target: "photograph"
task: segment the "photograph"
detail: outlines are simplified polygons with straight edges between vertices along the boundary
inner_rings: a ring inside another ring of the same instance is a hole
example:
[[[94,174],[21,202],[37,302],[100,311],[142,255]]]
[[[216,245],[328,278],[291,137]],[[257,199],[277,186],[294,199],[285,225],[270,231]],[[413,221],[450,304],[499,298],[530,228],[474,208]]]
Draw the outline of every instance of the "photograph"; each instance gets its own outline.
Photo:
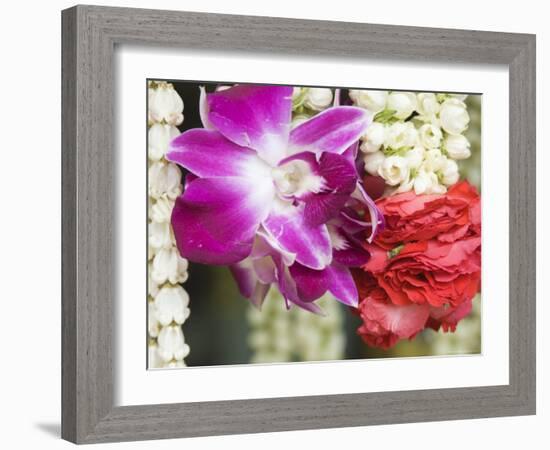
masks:
[[[336,87],[298,86],[148,79],[146,84],[147,108],[147,251],[147,365],[149,369],[264,363],[285,363],[383,358],[481,354],[481,94]]]

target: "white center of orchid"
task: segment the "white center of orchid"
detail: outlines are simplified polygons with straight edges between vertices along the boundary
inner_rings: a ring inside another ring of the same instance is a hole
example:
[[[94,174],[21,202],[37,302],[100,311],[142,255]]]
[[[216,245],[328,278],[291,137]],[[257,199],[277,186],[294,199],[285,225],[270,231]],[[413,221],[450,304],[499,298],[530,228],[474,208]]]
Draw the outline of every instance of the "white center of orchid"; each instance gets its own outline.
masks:
[[[349,244],[344,236],[342,236],[334,226],[330,224],[327,224],[327,228],[329,233],[329,235],[333,249],[338,250],[344,250],[349,248]]]
[[[324,179],[312,171],[310,165],[305,161],[296,159],[292,160],[272,169],[271,174],[278,192],[284,197],[300,197],[309,192],[314,193],[320,192],[324,185]]]

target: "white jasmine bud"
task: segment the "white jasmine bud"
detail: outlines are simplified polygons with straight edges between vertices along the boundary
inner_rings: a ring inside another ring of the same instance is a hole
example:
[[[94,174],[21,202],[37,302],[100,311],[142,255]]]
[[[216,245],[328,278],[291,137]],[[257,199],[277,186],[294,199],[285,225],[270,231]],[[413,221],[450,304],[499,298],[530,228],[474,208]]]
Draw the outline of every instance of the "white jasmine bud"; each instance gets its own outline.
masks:
[[[360,148],[364,153],[372,153],[378,151],[384,143],[386,141],[387,129],[386,125],[376,122],[372,122],[369,126]]]
[[[149,168],[148,174],[149,180],[149,195],[154,198],[158,198],[165,195],[169,198],[174,199],[180,195],[182,190],[181,185],[181,173],[179,169],[175,164],[159,161],[152,164]]]
[[[149,122],[164,122],[170,125],[180,125],[183,121],[183,113],[184,105],[182,100],[171,84],[163,82],[158,83],[156,88],[148,88],[148,112]]]
[[[441,177],[441,181],[444,185],[449,186],[454,184],[458,181],[459,177],[458,165],[454,160],[450,159],[445,159],[445,163],[440,172]]]
[[[148,279],[147,283],[148,287],[148,295],[151,297],[155,297],[157,294],[159,290],[159,283],[158,283],[154,280],[152,276],[153,270],[153,263],[149,261],[148,266]]]
[[[467,128],[469,121],[469,115],[467,111],[466,106],[463,102],[455,98],[449,98],[442,103],[439,115],[440,123],[441,127],[448,133],[452,135],[458,135],[463,133]]]
[[[180,134],[179,130],[174,126],[166,124],[155,123],[149,128],[148,135],[148,156],[151,161],[158,161],[163,158],[167,151],[170,143],[174,138]]]
[[[439,111],[440,105],[435,94],[433,93],[418,93],[417,96],[417,107],[416,109],[420,116],[420,120],[426,121],[433,122]]]
[[[176,248],[171,248],[169,249],[161,249],[155,256],[152,263],[151,277],[154,282],[160,285],[167,281],[173,284],[182,283],[186,280],[188,275],[187,273],[188,263],[186,259],[180,256]]]
[[[311,118],[307,115],[303,114],[299,114],[297,115],[296,115],[292,118],[291,127],[293,129],[310,119]]]
[[[183,333],[180,325],[168,325],[170,326],[163,327],[159,333],[157,340],[158,346],[157,352],[162,361],[167,362],[174,360],[181,360],[189,354],[189,346],[185,343]]]
[[[182,286],[178,285],[165,285],[160,290],[156,296],[153,303],[154,307],[154,314],[159,323],[163,326],[166,326],[173,322],[174,322],[180,325],[188,318],[190,311],[188,307],[189,301],[189,296]]]
[[[403,149],[410,148],[416,145],[418,138],[418,133],[412,122],[396,122],[389,127],[387,131],[385,143],[385,147],[396,149]]]
[[[390,110],[395,111],[393,115],[399,119],[406,119],[416,110],[417,106],[417,99],[415,94],[410,92],[400,92],[394,91],[389,94],[387,100],[387,109]]]
[[[432,124],[423,124],[418,131],[420,143],[427,149],[440,148],[441,140],[443,136],[440,128]]]
[[[406,159],[400,156],[395,155],[386,158],[380,166],[378,170],[378,174],[385,180],[387,184],[391,186],[395,186],[406,180],[409,176],[409,170],[408,163]]]
[[[163,364],[163,368],[168,368],[172,369],[177,368],[181,368],[186,367],[185,361],[183,360],[173,360]]]
[[[424,160],[425,150],[422,146],[416,146],[408,151],[404,156],[407,162],[408,166],[410,170],[418,169]]]
[[[293,87],[292,98],[293,100],[299,98],[302,93],[303,88],[299,87]]]
[[[437,172],[441,170],[445,166],[446,158],[442,154],[439,149],[430,149],[425,152],[425,156],[423,165],[425,172]]]
[[[305,106],[311,109],[316,111],[320,111],[326,109],[332,103],[333,99],[333,94],[331,89],[325,88],[308,88],[305,99]]]
[[[378,175],[378,170],[381,165],[385,160],[385,156],[382,151],[378,151],[373,153],[367,153],[363,159],[366,172],[372,175]]]
[[[149,213],[150,219],[154,222],[162,223],[164,222],[168,223],[171,219],[171,216],[174,205],[174,200],[171,199],[164,195],[154,201],[150,207]]]
[[[165,248],[169,248],[173,246],[174,240],[170,225],[168,222],[153,222],[149,224],[148,229],[149,234],[148,243],[152,251],[155,252],[160,249]]]
[[[413,184],[414,190],[417,195],[439,193],[440,189],[439,186],[439,182],[436,174],[432,172],[428,172],[422,169],[419,171],[414,179],[414,183]]]
[[[375,114],[385,109],[388,96],[388,91],[366,90],[350,90],[349,95],[355,105],[366,109]]]
[[[148,326],[148,332],[150,337],[155,338],[157,337],[160,331],[160,324],[156,317],[155,310],[154,306],[152,302],[148,302],[148,312],[147,316]]]
[[[447,153],[450,158],[457,160],[467,159],[471,156],[470,143],[467,138],[463,135],[449,135],[445,138],[443,146]]]
[[[159,368],[163,367],[164,363],[158,354],[158,346],[155,340],[151,340],[148,345],[148,368],[152,369]]]
[[[411,190],[412,190],[414,184],[414,180],[411,176],[410,171],[409,174],[407,178],[401,182],[401,183],[398,187],[392,194],[395,194],[407,192]]]

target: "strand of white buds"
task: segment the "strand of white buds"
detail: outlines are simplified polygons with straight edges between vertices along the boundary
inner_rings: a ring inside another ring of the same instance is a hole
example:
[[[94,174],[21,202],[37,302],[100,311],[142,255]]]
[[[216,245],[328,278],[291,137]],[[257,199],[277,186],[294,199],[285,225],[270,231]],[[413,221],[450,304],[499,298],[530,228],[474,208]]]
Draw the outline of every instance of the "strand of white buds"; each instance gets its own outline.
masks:
[[[328,294],[322,297],[316,302],[325,312],[324,316],[312,314],[297,307],[286,310],[284,299],[277,289],[271,288],[262,306],[261,311],[251,305],[247,315],[250,328],[248,339],[249,345],[253,353],[251,362],[260,363],[304,361],[338,360],[343,358],[346,340],[343,331],[343,316],[339,304]]]
[[[292,360],[292,351],[293,343],[291,334],[292,326],[291,311],[286,311],[284,300],[279,292],[275,288],[271,288],[266,297],[260,310],[250,304],[247,315],[249,325],[248,342],[249,346],[252,351],[251,363],[288,362]]]
[[[350,90],[349,95],[355,105],[368,110],[374,118],[361,142],[360,148],[364,155],[363,159],[366,173],[384,178],[387,186],[387,194],[399,193],[414,190],[416,194],[433,194],[446,192],[447,188],[459,180],[459,167],[456,161],[469,158],[471,154],[469,141],[464,134],[468,127],[470,119],[463,95],[364,90]]]
[[[469,181],[479,189],[481,189],[481,133],[478,132],[481,128],[481,96],[470,96],[467,101],[468,109],[470,116],[470,125],[465,134],[466,143],[464,140],[457,142],[447,143],[446,147],[449,154],[453,151],[464,152],[471,156],[458,161],[460,173],[464,175]]]
[[[184,359],[191,351],[185,342],[182,326],[190,314],[188,294],[181,285],[188,277],[188,261],[179,255],[170,223],[170,219],[175,200],[181,193],[181,173],[178,167],[165,159],[170,141],[181,133],[176,126],[182,123],[184,105],[181,98],[170,83],[151,81],[148,87],[148,262],[148,368],[177,368],[186,366]]]

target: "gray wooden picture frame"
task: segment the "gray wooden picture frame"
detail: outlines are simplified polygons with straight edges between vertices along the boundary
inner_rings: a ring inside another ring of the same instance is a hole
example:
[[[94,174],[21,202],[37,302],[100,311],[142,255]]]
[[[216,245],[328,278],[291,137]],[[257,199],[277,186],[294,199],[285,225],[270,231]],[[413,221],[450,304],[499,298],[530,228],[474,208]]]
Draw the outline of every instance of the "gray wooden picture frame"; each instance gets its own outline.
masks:
[[[62,438],[78,443],[87,443],[294,430],[535,414],[535,35],[349,23],[88,6],[76,6],[62,12],[62,394]],[[338,57],[401,59],[424,61],[506,65],[509,70],[510,217],[509,340],[509,384],[497,386],[336,395],[152,405],[113,406],[113,319],[116,267],[114,251],[114,127],[113,56],[115,45],[128,43],[199,49]]]

